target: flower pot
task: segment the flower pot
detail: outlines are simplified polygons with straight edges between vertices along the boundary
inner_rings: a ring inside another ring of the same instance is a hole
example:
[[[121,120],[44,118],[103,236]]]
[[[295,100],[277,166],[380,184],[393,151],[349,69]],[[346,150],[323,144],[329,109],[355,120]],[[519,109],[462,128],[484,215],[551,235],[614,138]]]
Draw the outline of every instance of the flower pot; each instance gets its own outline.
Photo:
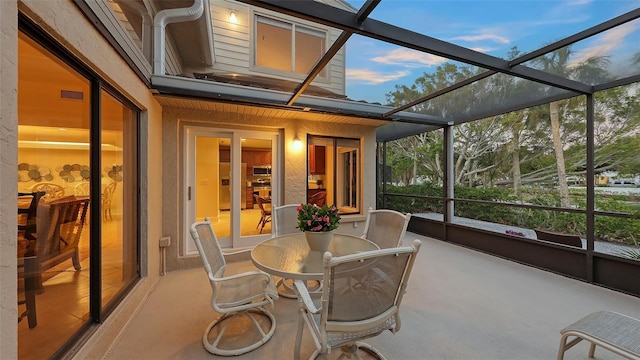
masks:
[[[322,252],[326,251],[330,243],[333,236],[333,231],[321,232],[311,232],[307,231],[304,232],[309,248],[313,251],[318,251]]]

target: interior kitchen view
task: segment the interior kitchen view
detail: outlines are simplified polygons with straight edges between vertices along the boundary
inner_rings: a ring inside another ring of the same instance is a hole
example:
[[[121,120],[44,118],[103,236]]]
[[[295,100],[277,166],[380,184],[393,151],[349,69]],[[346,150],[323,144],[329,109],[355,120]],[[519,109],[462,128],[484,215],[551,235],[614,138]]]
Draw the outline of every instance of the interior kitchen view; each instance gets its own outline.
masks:
[[[240,236],[247,236],[271,233],[271,207],[272,141],[268,139],[255,139],[243,138],[241,142],[241,158],[239,178],[235,181],[233,177],[231,138],[222,136],[218,137],[201,136],[196,138],[196,218],[200,220],[207,217],[211,219],[217,238],[226,238],[231,236],[231,213],[233,209],[233,186],[240,186]]]
[[[194,180],[191,186],[195,187],[195,220],[202,221],[206,217],[210,218],[218,239],[231,238],[234,209],[239,208],[240,237],[271,234],[272,181],[277,171],[273,158],[273,140],[257,136],[242,136],[240,140],[238,171],[234,173],[232,135],[222,133],[197,135],[193,138],[195,142],[194,161]],[[307,139],[307,202],[321,206],[325,204],[336,204],[342,214],[358,212],[357,204],[360,198],[356,186],[359,179],[357,165],[359,140],[329,138],[309,135]],[[234,188],[238,191],[234,202]]]

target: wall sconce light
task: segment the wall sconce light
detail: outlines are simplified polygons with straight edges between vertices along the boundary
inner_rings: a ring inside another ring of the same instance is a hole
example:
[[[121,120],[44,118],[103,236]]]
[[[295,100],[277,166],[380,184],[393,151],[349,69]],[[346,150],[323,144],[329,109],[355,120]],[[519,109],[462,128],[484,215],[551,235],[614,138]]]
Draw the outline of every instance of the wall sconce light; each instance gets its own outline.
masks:
[[[238,22],[237,14],[236,11],[231,10],[229,14],[229,21],[234,24],[237,24]]]
[[[296,135],[293,140],[293,149],[296,151],[298,151],[302,149],[302,142]]]

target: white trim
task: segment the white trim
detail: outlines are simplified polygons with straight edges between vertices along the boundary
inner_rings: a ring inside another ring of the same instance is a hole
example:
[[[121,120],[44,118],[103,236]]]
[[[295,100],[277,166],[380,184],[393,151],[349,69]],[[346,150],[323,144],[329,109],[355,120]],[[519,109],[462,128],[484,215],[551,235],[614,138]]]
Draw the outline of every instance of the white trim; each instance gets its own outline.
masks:
[[[232,145],[231,154],[231,178],[241,179],[241,161],[236,161],[241,158],[241,139],[245,138],[271,140],[272,166],[275,170],[271,177],[272,195],[275,204],[279,203],[282,173],[280,163],[283,155],[279,153],[281,137],[280,133],[271,129],[263,131],[257,130],[246,130],[231,128],[196,126],[184,125],[184,141],[183,162],[185,166],[182,176],[183,180],[182,190],[184,195],[183,239],[192,239],[189,233],[190,225],[197,220],[195,214],[196,181],[195,176],[195,138],[200,136],[230,139]],[[218,237],[221,247],[234,249],[254,246],[261,241],[271,237],[270,233],[259,235],[242,236],[240,223],[241,211],[241,192],[246,190],[245,186],[239,181],[231,181],[231,204],[236,204],[230,208],[230,237]],[[180,247],[182,256],[188,256],[197,255],[197,249],[193,240],[186,240]],[[189,186],[191,186],[191,200],[188,199]]]

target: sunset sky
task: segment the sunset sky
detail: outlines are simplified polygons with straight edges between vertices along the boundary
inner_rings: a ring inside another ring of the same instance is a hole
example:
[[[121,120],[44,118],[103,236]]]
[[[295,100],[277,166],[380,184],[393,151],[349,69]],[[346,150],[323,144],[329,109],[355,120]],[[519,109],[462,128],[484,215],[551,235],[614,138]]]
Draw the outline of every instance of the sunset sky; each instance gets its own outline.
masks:
[[[501,1],[481,0],[470,1],[456,0],[383,0],[369,17],[497,57],[505,58],[509,50],[515,46],[523,53],[529,52],[548,44],[640,7],[640,0],[536,0],[505,0]],[[347,43],[347,96],[352,99],[386,104],[385,94],[391,92],[396,84],[410,85],[425,72],[432,72],[447,59],[398,47],[354,34]],[[575,53],[574,62],[593,56],[609,56],[613,67],[624,68],[632,54],[640,52],[640,20],[637,19],[624,25],[575,44],[571,49]],[[349,3],[358,10],[365,0],[350,0]]]

